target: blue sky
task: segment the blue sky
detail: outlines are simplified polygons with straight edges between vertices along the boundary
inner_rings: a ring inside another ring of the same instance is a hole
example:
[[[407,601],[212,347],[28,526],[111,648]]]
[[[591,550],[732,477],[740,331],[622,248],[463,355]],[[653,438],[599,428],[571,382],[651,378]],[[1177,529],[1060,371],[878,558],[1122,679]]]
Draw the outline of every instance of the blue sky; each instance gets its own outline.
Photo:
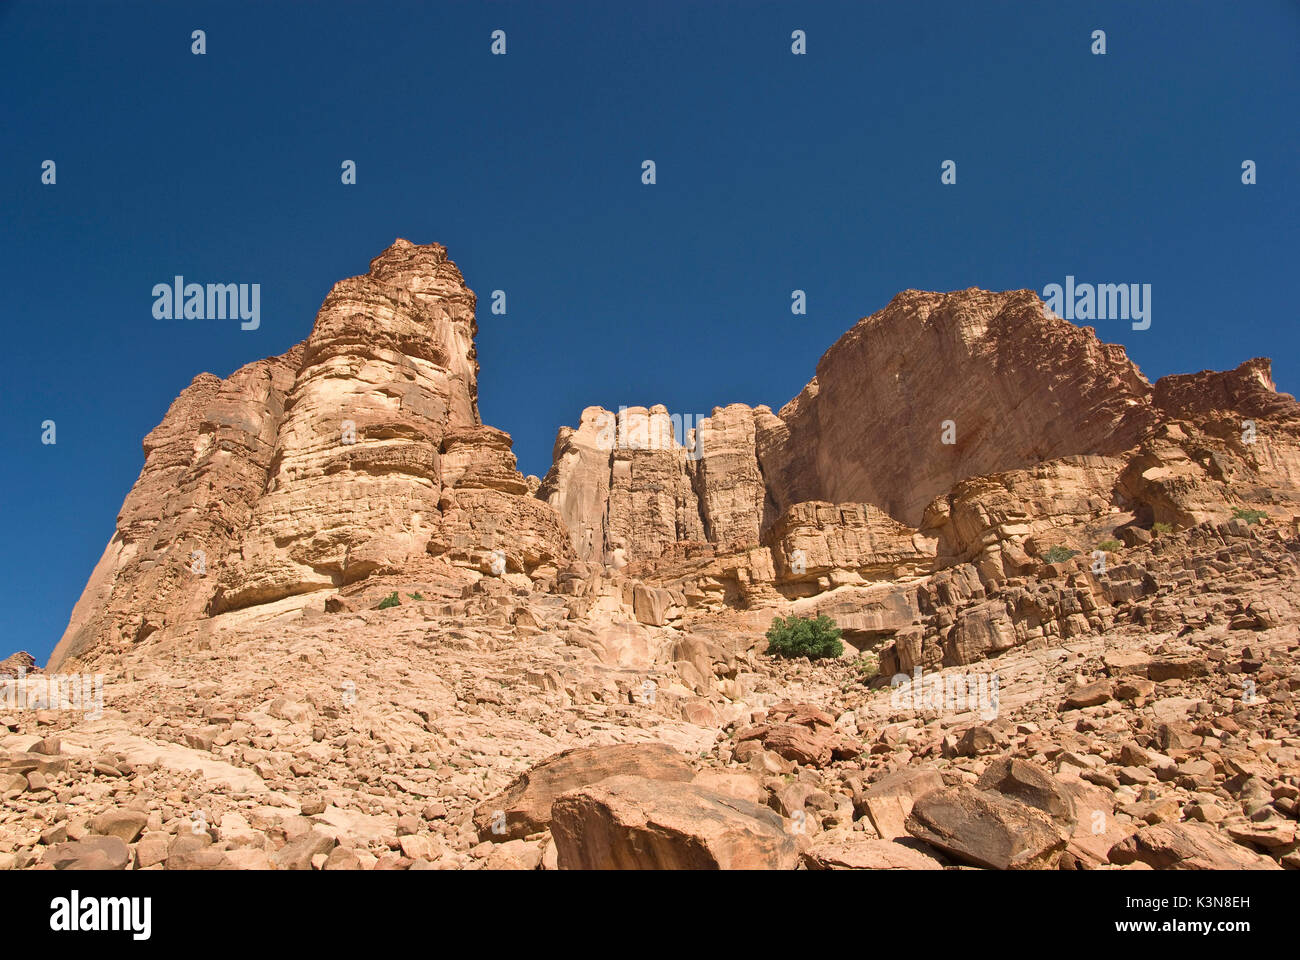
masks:
[[[199,371],[221,374],[304,340],[332,282],[361,272],[394,237],[445,244],[479,298],[480,407],[485,422],[511,432],[523,471],[544,474],[558,426],[576,423],[582,407],[665,403],[673,412],[702,413],[732,401],[781,406],[801,388],[834,338],[903,289],[1037,288],[1066,279],[1152,284],[1152,328],[1099,320],[1099,336],[1123,344],[1149,378],[1271,356],[1280,389],[1300,388],[1294,292],[1300,223],[1300,5],[1291,0],[1228,2],[586,3],[256,3],[0,3],[0,272],[6,356],[0,390],[8,544],[0,559],[6,601],[0,655],[27,648],[43,663],[60,635],[143,462],[141,440]],[[151,287],[178,274],[203,282],[261,283],[261,328],[243,332],[236,321],[154,320]],[[808,315],[791,315],[791,290],[807,290]],[[507,291],[508,315],[489,313],[491,290]],[[357,161],[357,185],[340,184],[340,163]],[[807,55],[791,55],[792,30],[807,31]],[[957,161],[957,184],[940,184],[940,163]],[[40,444],[43,420],[57,421],[57,445]],[[1092,30],[1106,30],[1107,55],[1090,53]],[[506,30],[507,55],[489,53],[494,29]],[[192,30],[206,30],[207,54],[191,54]],[[56,160],[57,184],[41,184],[41,163]],[[1257,162],[1257,185],[1240,183],[1245,159]],[[657,184],[641,184],[644,159],[657,162]]]

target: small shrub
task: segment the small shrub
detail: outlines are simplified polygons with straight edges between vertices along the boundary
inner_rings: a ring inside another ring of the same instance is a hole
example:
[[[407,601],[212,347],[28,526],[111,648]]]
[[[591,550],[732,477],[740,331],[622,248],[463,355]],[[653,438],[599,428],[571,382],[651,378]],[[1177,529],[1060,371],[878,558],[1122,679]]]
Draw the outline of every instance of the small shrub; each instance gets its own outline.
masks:
[[[409,593],[407,598],[418,601],[426,599],[417,591],[416,593]]]
[[[1159,535],[1171,533],[1173,528],[1170,524],[1162,522],[1157,522],[1153,524],[1152,529],[1155,534]]]
[[[393,592],[382,600],[378,605],[378,609],[386,609],[400,605],[400,601],[397,590]]]
[[[843,645],[840,639],[842,632],[829,617],[823,615],[816,618],[802,618],[792,615],[786,619],[776,617],[766,634],[768,643],[767,653],[787,658],[806,657],[811,660],[838,657],[843,651]]]
[[[868,681],[878,675],[879,671],[879,658],[875,653],[867,652],[862,654],[854,661],[854,665],[860,676],[863,681]]]
[[[1243,520],[1248,524],[1256,524],[1261,520],[1268,516],[1267,512],[1258,509],[1234,508],[1232,512],[1235,518]]]
[[[1098,545],[1098,549],[1108,552],[1113,552],[1119,550],[1122,545],[1119,540],[1110,539],[1101,541]]]
[[[1043,559],[1048,563],[1062,563],[1077,555],[1078,551],[1073,550],[1063,546],[1058,545],[1050,548],[1043,555]]]

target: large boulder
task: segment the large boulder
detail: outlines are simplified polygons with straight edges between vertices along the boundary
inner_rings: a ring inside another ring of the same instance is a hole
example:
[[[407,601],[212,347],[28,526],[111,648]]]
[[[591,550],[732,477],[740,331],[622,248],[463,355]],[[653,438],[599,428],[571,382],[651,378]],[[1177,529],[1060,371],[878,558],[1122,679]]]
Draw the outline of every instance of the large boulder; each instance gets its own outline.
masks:
[[[95,817],[91,825],[93,834],[116,837],[127,843],[134,843],[143,832],[148,820],[148,814],[144,811],[129,809],[113,809],[105,812]]]
[[[621,776],[605,780],[561,796],[553,805],[551,828],[560,869],[793,869],[797,864],[797,846],[793,836],[785,830],[782,818],[769,808],[693,784],[667,782],[634,776]]]
[[[991,763],[975,786],[981,790],[997,793],[1041,810],[1066,830],[1067,834],[1072,833],[1077,819],[1073,799],[1067,788],[1041,768],[1025,760],[1005,756]]]
[[[75,842],[67,842],[53,845],[47,851],[43,861],[57,870],[125,870],[130,860],[130,847],[118,836],[91,836]]]
[[[667,745],[652,743],[602,746],[570,749],[545,760],[516,777],[503,791],[480,804],[472,818],[480,840],[503,842],[543,832],[550,826],[552,803],[562,794],[613,776],[633,775],[652,780],[676,782],[690,781],[696,774],[685,757]]]
[[[1123,840],[1110,850],[1109,860],[1113,863],[1122,865],[1141,863],[1156,869],[1201,870],[1260,870],[1281,869],[1276,862],[1245,847],[1223,838],[1213,829],[1198,822],[1158,824],[1146,827]]]
[[[916,802],[906,822],[907,830],[911,835],[962,862],[993,869],[1038,869],[1055,867],[1066,842],[1057,824],[1042,811],[1011,798],[965,786],[928,793]]]
[[[855,789],[854,804],[857,811],[865,815],[882,838],[892,840],[908,836],[905,824],[917,799],[944,787],[942,777],[932,768],[904,767],[863,788]]]

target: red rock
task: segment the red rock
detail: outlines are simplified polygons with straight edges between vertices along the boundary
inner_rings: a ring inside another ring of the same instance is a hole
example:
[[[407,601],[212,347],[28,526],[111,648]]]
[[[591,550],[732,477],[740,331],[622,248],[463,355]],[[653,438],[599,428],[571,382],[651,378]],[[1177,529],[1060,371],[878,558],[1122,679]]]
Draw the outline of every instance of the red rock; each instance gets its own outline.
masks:
[[[674,782],[688,782],[695,776],[694,770],[679,753],[664,744],[644,743],[572,749],[547,759],[521,774],[503,791],[480,804],[474,812],[474,825],[481,840],[503,842],[540,833],[550,826],[552,804],[560,794],[615,776],[634,775],[642,778]]]
[[[1245,869],[1260,870],[1281,869],[1274,861],[1220,836],[1216,831],[1202,824],[1186,822],[1148,826],[1117,844],[1109,853],[1111,863],[1123,865],[1141,863],[1157,869],[1210,870],[1232,870]]]
[[[768,808],[692,784],[658,781],[640,777],[621,776],[607,779],[559,797],[554,803],[552,829],[560,869],[794,869],[798,856],[795,840],[785,829],[781,818]]]
[[[992,869],[1049,869],[1055,866],[1067,841],[1053,820],[1038,809],[1000,795],[966,787],[955,787],[929,793],[917,800],[906,822],[907,829],[912,836],[960,861]]]

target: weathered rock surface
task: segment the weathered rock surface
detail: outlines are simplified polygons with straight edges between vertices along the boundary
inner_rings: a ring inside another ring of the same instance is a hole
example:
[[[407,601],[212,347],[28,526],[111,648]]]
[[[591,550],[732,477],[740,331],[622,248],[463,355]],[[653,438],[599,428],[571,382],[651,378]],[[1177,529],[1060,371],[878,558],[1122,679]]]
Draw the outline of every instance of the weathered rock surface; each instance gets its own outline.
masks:
[[[368,274],[338,282],[324,301],[309,339],[284,355],[250,364],[225,380],[203,373],[184,391],[145,442],[145,467],[122,508],[116,531],[92,577],[50,662],[53,668],[102,644],[114,646],[141,641],[158,629],[301,594],[340,588],[382,573],[450,577],[450,570],[428,562],[431,554],[467,570],[489,574],[498,550],[504,555],[502,572],[545,573],[572,555],[565,529],[553,511],[532,497],[516,467],[508,434],[481,425],[477,405],[474,297],[443,247],[398,241],[372,262]]]
[[[943,869],[942,861],[916,848],[890,840],[876,839],[843,840],[826,839],[816,841],[802,855],[802,860],[807,869],[824,870],[859,869],[878,870],[934,870]]]
[[[1041,869],[1054,867],[1066,842],[1051,819],[1039,810],[1011,798],[971,788],[949,788],[929,793],[917,800],[906,822],[907,829],[912,836],[963,862],[992,869]]]
[[[623,744],[603,747],[572,749],[551,758],[523,773],[502,793],[485,801],[475,813],[475,823],[481,839],[504,842],[542,832],[550,826],[554,801],[562,794],[614,776],[637,776],[647,779],[687,783],[696,773],[678,752],[663,744]]]
[[[1158,869],[1209,870],[1254,869],[1279,869],[1278,865],[1267,857],[1252,853],[1244,847],[1224,840],[1207,827],[1196,823],[1162,824],[1146,827],[1122,841],[1111,851],[1110,860],[1118,864],[1141,862]]]
[[[794,869],[798,857],[795,839],[785,831],[780,817],[770,809],[693,784],[666,782],[627,776],[607,779],[559,797],[554,804],[552,828],[560,869]]]
[[[1299,868],[1300,732],[1295,708],[1300,607],[1300,405],[1275,390],[1266,360],[1147,383],[1117,348],[1050,316],[1029,292],[904,293],[831,347],[806,390],[779,412],[733,403],[693,422],[656,407],[584,411],[578,429],[562,428],[545,482],[518,474],[509,436],[478,419],[473,296],[443,248],[396,242],[361,275],[334,286],[304,344],[221,378],[198,376],[145,441],[145,464],[49,667],[104,674],[102,710],[62,701],[66,688],[22,654],[0,661],[0,869],[554,869],[573,866],[795,868]],[[769,657],[764,633],[776,615],[829,616],[843,629],[843,657],[814,662]]]

